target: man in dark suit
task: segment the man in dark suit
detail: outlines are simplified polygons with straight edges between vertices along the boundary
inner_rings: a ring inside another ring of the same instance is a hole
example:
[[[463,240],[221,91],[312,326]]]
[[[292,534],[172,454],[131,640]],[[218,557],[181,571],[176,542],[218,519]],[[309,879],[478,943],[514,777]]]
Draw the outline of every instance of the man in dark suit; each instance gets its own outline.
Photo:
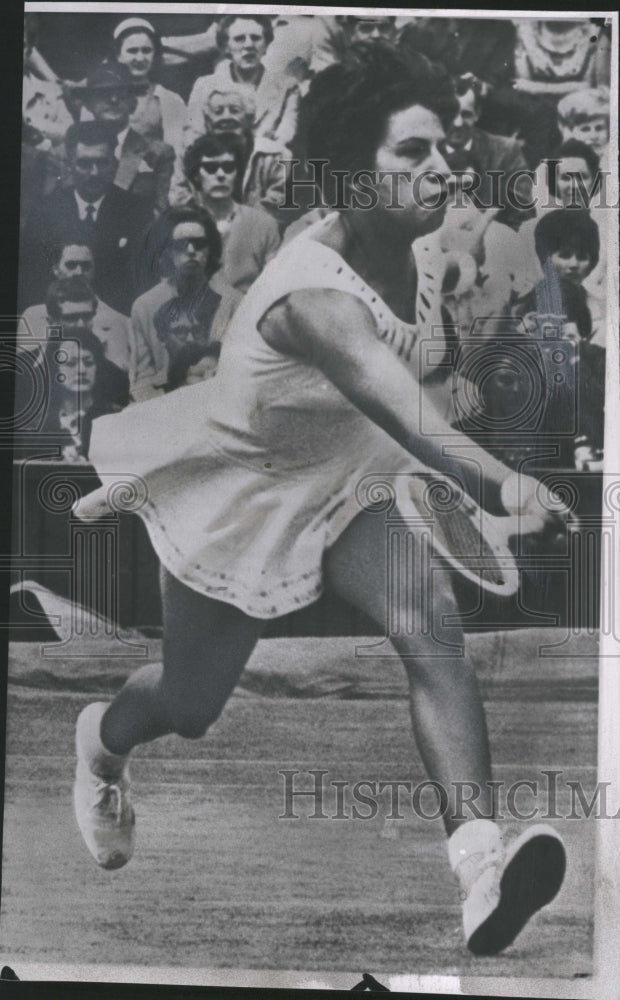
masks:
[[[471,197],[479,199],[479,208],[501,208],[505,211],[496,220],[518,225],[529,213],[526,209],[519,210],[519,204],[525,207],[531,200],[532,183],[520,144],[516,139],[493,134],[476,127],[480,113],[480,85],[474,77],[467,75],[456,81],[456,86],[459,110],[447,132],[442,151],[450,167],[455,170],[462,170],[465,163],[468,170],[479,177],[479,183]],[[494,178],[491,172],[498,172],[498,176]]]
[[[125,65],[104,62],[88,76],[85,86],[76,89],[74,93],[95,120],[108,123],[115,131],[117,139],[115,154],[118,164],[114,182],[116,186],[144,197],[158,214],[167,208],[170,183],[174,171],[175,151],[170,145],[157,138],[143,136],[131,126],[130,119],[136,109],[138,95],[147,88],[134,80]]]
[[[115,129],[105,122],[90,121],[73,124],[68,130],[65,143],[72,184],[65,188],[59,188],[34,204],[26,222],[20,249],[20,308],[42,301],[47,285],[50,248],[68,239],[89,245],[93,252],[96,280],[94,290],[98,296],[119,312],[129,314],[136,292],[135,257],[141,236],[152,220],[153,214],[147,202],[132,193],[115,186],[114,181],[118,165],[114,152],[117,140]]]

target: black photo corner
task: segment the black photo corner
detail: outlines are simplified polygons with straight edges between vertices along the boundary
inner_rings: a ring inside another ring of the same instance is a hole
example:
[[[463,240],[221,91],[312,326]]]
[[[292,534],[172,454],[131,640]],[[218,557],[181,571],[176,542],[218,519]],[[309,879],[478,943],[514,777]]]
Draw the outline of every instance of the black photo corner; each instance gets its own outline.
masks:
[[[2,10],[2,30],[0,34],[0,55],[5,83],[2,106],[3,148],[0,170],[0,212],[3,239],[0,248],[0,476],[0,622],[0,802],[3,816],[5,739],[7,700],[7,677],[11,524],[12,462],[10,431],[13,409],[13,376],[12,356],[15,349],[17,305],[21,120],[21,82],[23,53],[23,4],[12,0],[5,0]],[[290,1000],[322,1000],[353,995],[377,997],[389,994],[395,998],[430,997],[432,994],[391,992],[386,984],[390,973],[362,968],[353,976],[348,990],[314,990],[247,988],[235,987],[62,982],[55,981],[39,982],[24,981],[18,957],[4,955],[0,935],[0,1000]],[[123,14],[140,16],[141,4],[136,2],[124,7]],[[198,945],[195,966],[200,969],[202,958]],[[320,969],[321,947],[317,943],[316,960]],[[49,954],[49,964],[54,965],[54,954]],[[0,882],[0,915],[2,910],[1,880]],[[69,13],[72,4],[67,3],[63,5]],[[403,970],[394,968],[393,975],[400,974]],[[166,908],[165,896],[159,904]],[[53,908],[53,899],[48,899],[47,904]],[[109,956],[110,965],[114,963],[114,956]],[[377,6],[366,3],[354,6]],[[367,916],[372,918],[372,905]],[[515,993],[511,1000],[520,1000]]]

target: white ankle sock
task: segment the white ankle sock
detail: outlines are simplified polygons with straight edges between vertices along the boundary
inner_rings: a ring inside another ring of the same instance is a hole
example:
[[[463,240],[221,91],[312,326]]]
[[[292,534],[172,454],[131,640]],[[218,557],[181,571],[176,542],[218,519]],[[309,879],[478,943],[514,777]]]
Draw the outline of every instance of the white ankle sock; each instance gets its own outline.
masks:
[[[78,738],[81,753],[88,762],[89,766],[94,773],[104,777],[116,777],[120,776],[129,755],[117,755],[108,750],[103,744],[100,733],[102,718],[108,707],[108,703],[102,702],[95,702],[85,708],[79,718]]]
[[[492,864],[500,862],[503,854],[503,840],[501,832],[496,823],[487,819],[473,819],[465,822],[452,834],[448,841],[448,854],[451,867],[457,876],[461,886],[461,898],[465,899],[478,872]]]

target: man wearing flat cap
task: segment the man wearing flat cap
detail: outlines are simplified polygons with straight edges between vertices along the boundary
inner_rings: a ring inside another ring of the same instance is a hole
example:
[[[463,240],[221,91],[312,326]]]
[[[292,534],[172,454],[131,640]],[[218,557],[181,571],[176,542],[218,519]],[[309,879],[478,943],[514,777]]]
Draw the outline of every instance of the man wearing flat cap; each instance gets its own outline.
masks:
[[[92,117],[96,121],[106,122],[115,132],[117,139],[115,154],[118,164],[114,181],[116,186],[144,198],[158,215],[167,207],[170,183],[174,168],[175,154],[173,147],[162,140],[146,137],[133,129],[130,124],[130,118],[136,108],[138,96],[148,89],[148,82],[135,80],[126,66],[121,64],[104,62],[89,75],[85,85],[74,90],[75,97],[82,103],[84,110],[82,118]]]

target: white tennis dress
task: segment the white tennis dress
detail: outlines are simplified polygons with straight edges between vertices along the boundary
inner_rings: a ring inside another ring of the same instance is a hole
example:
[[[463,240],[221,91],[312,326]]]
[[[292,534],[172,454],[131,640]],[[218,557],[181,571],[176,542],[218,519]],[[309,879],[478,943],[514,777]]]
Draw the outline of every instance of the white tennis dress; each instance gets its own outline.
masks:
[[[358,486],[363,478],[374,473],[380,481],[397,472],[420,469],[420,463],[345,398],[317,367],[276,351],[263,340],[256,326],[272,304],[298,289],[341,289],[362,299],[376,318],[377,332],[418,373],[423,362],[427,369],[441,360],[445,350],[440,316],[441,253],[433,236],[414,244],[418,273],[415,327],[400,321],[336,252],[314,238],[335,218],[330,215],[304,231],[280,251],[251,288],[235,314],[224,339],[217,375],[211,380],[133,406],[95,422],[90,456],[104,483],[127,474],[143,477],[145,498],[139,510],[159,558],[174,576],[196,591],[235,606],[254,617],[268,620],[314,602],[322,592],[322,555],[362,509]]]

